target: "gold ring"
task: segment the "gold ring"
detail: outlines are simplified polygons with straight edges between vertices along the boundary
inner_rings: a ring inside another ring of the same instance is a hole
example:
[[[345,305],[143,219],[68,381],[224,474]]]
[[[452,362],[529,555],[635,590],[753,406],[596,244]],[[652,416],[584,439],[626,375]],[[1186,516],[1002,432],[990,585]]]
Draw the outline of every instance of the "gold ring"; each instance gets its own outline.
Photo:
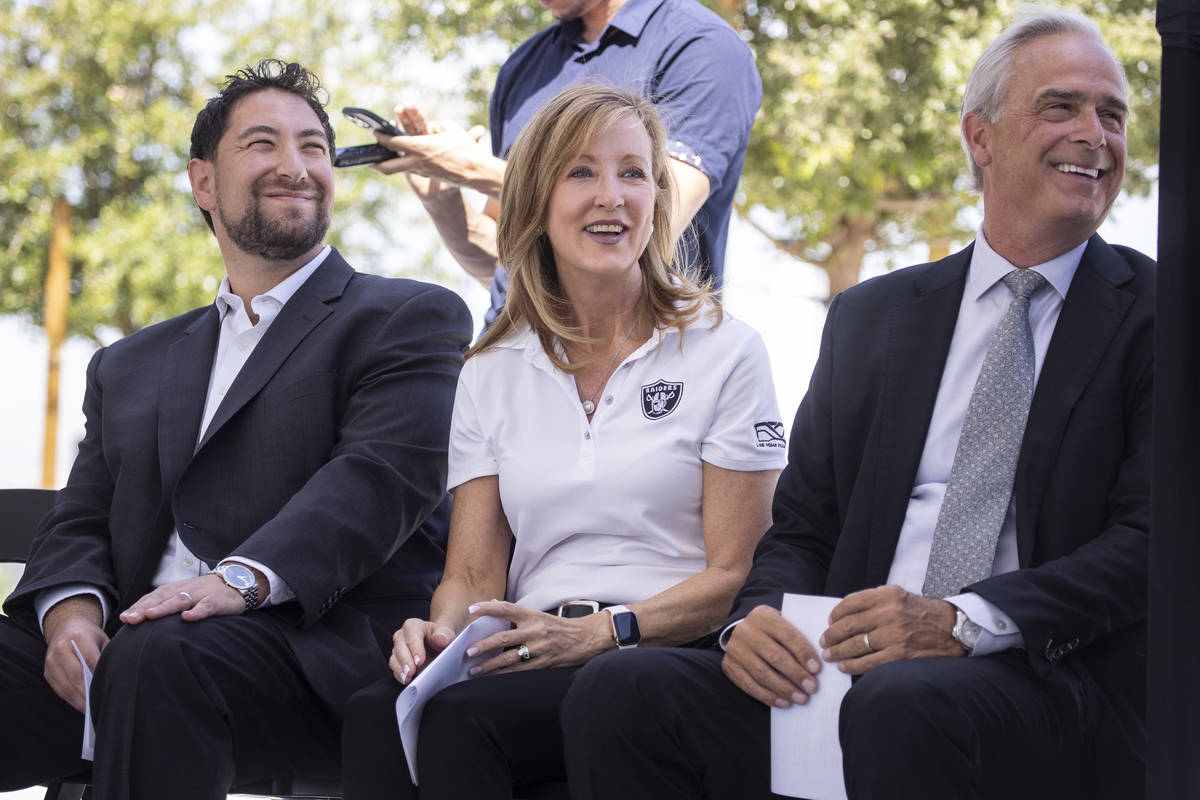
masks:
[[[868,653],[872,653],[876,651],[872,646],[869,639],[869,633],[864,632],[863,636],[863,640],[866,647]]]

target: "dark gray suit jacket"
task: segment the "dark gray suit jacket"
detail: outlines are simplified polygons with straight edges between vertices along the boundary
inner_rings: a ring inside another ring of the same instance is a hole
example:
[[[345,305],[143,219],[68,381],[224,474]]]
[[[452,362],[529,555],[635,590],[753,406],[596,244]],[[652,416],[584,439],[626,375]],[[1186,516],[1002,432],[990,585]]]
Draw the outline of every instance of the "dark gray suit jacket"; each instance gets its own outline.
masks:
[[[1145,652],[1155,285],[1154,262],[1133,250],[1109,246],[1098,235],[1091,238],[1064,303],[1033,397],[1015,482],[1019,569],[967,587],[1005,611],[1021,628],[1030,665],[1040,675],[1056,669],[1074,669],[1095,693],[1102,760],[1134,782],[1113,796],[1139,796],[1144,745]],[[789,458],[774,497],[774,524],[758,547],[748,580],[735,602],[731,620],[742,618],[758,604],[780,605],[782,592],[839,596],[886,582],[918,466],[962,297],[971,247],[938,262],[907,268],[864,283],[839,295],[829,309],[818,362],[792,429]]]
[[[5,605],[11,616],[36,630],[32,604],[40,591],[76,581],[97,585],[115,609],[123,609],[147,592],[172,529],[177,528],[185,545],[210,566],[233,553],[267,564],[294,590],[297,601],[253,612],[277,617],[316,691],[337,709],[355,688],[382,674],[390,634],[414,608],[427,601],[442,572],[446,514],[429,517],[444,499],[449,423],[457,377],[471,329],[470,315],[458,296],[437,286],[355,273],[335,249],[284,306],[230,388],[197,448],[197,441],[219,330],[217,310],[211,305],[142,330],[96,353],[89,367],[85,399],[86,431],[67,484],[39,529],[23,579]],[[110,634],[121,624],[114,618],[107,622]]]

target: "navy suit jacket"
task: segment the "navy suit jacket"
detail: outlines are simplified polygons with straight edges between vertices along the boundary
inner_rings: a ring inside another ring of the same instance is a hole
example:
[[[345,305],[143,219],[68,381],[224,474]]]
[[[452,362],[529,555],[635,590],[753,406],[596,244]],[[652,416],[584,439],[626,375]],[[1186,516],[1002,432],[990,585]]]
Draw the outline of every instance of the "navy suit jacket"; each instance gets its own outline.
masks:
[[[1097,235],[1090,239],[1063,306],[1033,397],[1015,481],[1019,569],[966,586],[1006,612],[1021,628],[1028,662],[1039,675],[1054,669],[1074,669],[1095,693],[1103,757],[1125,765],[1144,752],[1145,639],[1153,357],[1154,262],[1133,250],[1109,246]],[[924,444],[963,293],[971,247],[940,261],[900,270],[866,282],[837,296],[829,310],[818,361],[792,430],[788,466],[781,475],[773,505],[774,524],[759,545],[748,580],[736,600],[731,620],[740,619],[760,603],[780,607],[783,592],[839,596],[883,584],[887,579]]]
[[[85,398],[86,430],[68,481],[38,531],[23,578],[5,606],[12,617],[36,628],[32,603],[40,591],[78,581],[98,586],[115,610],[124,609],[148,591],[171,531],[177,528],[185,545],[211,567],[228,555],[241,555],[272,567],[295,593],[296,601],[251,612],[276,616],[314,687],[336,709],[357,687],[382,674],[391,632],[430,596],[441,575],[446,529],[445,513],[430,516],[445,497],[447,445],[454,390],[471,328],[470,312],[454,293],[432,285],[355,273],[335,249],[288,301],[240,371],[197,447],[198,436],[219,332],[218,311],[211,305],[144,329],[97,352],[89,365]],[[121,626],[115,616],[107,622],[110,634]]]

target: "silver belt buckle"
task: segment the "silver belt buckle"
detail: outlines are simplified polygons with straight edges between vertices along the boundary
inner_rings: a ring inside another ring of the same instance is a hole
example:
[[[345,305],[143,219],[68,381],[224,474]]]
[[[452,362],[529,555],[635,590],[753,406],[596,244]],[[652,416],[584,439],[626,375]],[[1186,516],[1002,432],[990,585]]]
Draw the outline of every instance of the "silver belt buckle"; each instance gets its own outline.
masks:
[[[590,600],[572,600],[564,603],[559,606],[556,613],[560,617],[564,616],[564,610],[570,607],[575,607],[579,606],[589,608],[591,613],[597,613],[600,609],[600,605],[598,601]]]

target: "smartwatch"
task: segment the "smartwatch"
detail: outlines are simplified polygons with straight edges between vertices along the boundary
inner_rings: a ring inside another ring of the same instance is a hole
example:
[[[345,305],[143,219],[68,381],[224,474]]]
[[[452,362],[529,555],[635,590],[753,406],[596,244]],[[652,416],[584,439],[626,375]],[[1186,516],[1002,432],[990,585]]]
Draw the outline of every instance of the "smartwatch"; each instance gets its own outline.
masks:
[[[246,611],[252,610],[260,604],[258,584],[255,575],[251,569],[241,564],[233,562],[219,564],[213,572],[220,576],[226,585],[238,591],[243,597]]]
[[[979,639],[982,629],[980,625],[971,621],[964,611],[956,608],[956,621],[952,633],[953,638],[963,647],[966,655],[972,655]]]
[[[611,615],[614,638],[620,650],[636,647],[642,638],[635,614],[624,605],[614,605],[604,609]]]

